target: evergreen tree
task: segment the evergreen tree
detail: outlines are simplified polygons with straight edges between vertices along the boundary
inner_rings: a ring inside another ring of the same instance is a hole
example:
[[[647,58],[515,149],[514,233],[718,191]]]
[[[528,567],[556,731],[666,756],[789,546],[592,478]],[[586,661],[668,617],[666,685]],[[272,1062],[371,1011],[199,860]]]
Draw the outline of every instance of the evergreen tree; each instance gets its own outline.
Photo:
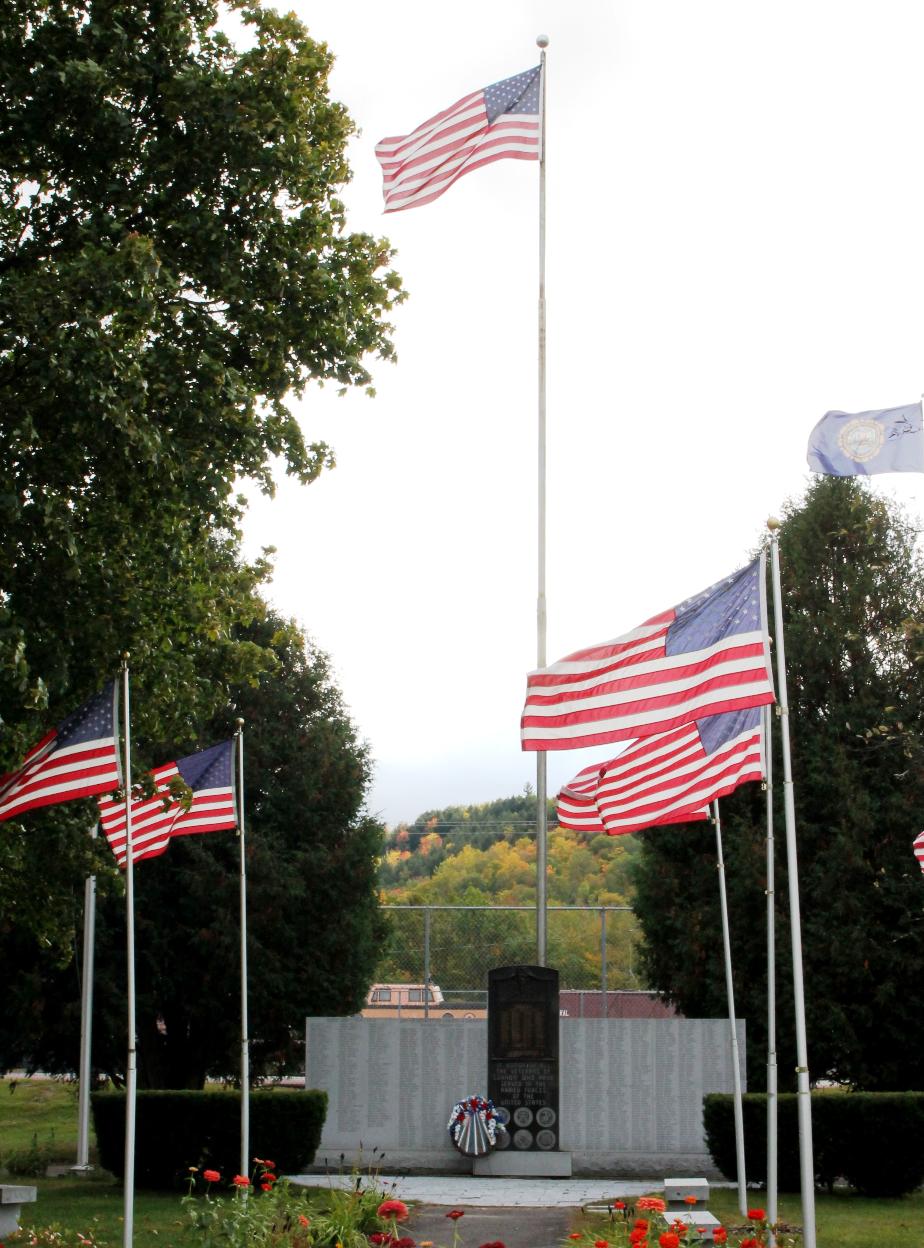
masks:
[[[897,509],[853,479],[818,478],[800,503],[788,507],[779,538],[793,759],[810,1073],[870,1090],[924,1088],[924,1063],[913,1038],[924,1000],[924,886],[910,846],[921,826],[924,774],[920,766],[924,707],[922,620],[924,576],[913,533]],[[714,830],[707,823],[645,831],[636,871],[636,907],[645,935],[644,960],[651,980],[688,1015],[723,1016],[726,1004],[715,866]],[[765,804],[759,785],[748,785],[721,803],[737,1010],[748,1022],[749,1086],[762,1086],[766,1056]],[[774,748],[779,1068],[785,1082],[795,1056],[781,770],[778,745]]]

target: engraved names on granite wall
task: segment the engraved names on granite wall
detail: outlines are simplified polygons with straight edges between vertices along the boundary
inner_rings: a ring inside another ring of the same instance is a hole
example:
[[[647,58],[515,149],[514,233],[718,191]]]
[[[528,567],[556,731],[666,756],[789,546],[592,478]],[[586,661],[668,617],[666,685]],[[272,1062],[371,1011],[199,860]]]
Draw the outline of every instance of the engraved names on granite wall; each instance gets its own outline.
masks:
[[[561,1019],[559,1025],[561,1107],[558,1122],[547,1125],[538,1121],[539,1110],[558,1105],[542,1059],[523,1056],[523,1046],[511,1045],[502,1091],[533,1114],[532,1124],[510,1124],[512,1137],[519,1129],[536,1137],[542,1129],[559,1133],[555,1146],[576,1152],[609,1151],[620,1154],[703,1153],[702,1098],[707,1092],[733,1090],[727,1022],[722,1020],[667,1020]],[[358,1151],[361,1140],[365,1156],[374,1148],[434,1149],[434,1165],[441,1154],[458,1159],[446,1129],[452,1105],[465,1094],[484,1093],[488,1061],[488,1034],[485,1020],[317,1019],[307,1019],[307,1084],[327,1090],[330,1101],[318,1156]],[[738,1021],[739,1048],[744,1062],[745,1023]],[[496,1105],[506,1103],[488,1086]]]

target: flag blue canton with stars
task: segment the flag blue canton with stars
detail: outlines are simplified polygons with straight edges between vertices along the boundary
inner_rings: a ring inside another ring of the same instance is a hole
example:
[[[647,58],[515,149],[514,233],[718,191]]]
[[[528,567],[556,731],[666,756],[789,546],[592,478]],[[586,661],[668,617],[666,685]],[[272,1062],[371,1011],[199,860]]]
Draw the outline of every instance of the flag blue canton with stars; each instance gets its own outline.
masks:
[[[484,89],[485,107],[489,124],[493,124],[499,116],[505,113],[520,114],[538,114],[540,109],[540,92],[541,70],[538,66],[530,70],[492,84]]]
[[[102,691],[77,710],[68,715],[57,728],[57,741],[56,748],[61,749],[68,746],[75,746],[88,741],[103,739],[114,736],[114,682],[109,682]]]
[[[754,632],[762,628],[761,561],[756,560],[731,576],[681,604],[675,609],[676,615],[667,632],[665,654],[675,655],[704,649],[723,639],[742,633]]]
[[[192,790],[219,788],[230,788],[232,784],[232,741],[229,740],[176,761],[177,770],[184,781]]]

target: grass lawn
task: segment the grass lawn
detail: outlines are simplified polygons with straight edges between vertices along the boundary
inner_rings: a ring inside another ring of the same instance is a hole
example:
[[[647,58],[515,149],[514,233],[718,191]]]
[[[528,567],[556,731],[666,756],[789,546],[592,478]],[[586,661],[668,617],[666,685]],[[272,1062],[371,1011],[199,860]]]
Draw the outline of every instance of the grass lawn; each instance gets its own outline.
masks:
[[[4,1079],[0,1081],[0,1166],[7,1153],[30,1149],[35,1138],[38,1146],[48,1148],[49,1160],[73,1163],[76,1158],[77,1136],[77,1085],[54,1080]]]

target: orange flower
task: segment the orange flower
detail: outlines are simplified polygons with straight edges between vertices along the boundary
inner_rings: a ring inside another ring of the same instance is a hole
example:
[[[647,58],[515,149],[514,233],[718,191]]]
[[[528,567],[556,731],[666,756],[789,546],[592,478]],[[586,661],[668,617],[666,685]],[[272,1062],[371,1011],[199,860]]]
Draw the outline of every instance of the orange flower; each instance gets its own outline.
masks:
[[[250,1187],[250,1180],[247,1176],[239,1175],[235,1175],[232,1181],[233,1185],[241,1188]]]
[[[763,1221],[766,1216],[765,1210],[761,1208],[748,1209],[747,1215],[750,1220],[755,1221]]]
[[[666,1204],[663,1199],[655,1197],[640,1197],[636,1203],[636,1208],[653,1212],[663,1213],[666,1209]]]
[[[684,1198],[685,1203],[691,1206],[695,1206],[698,1202],[698,1198],[694,1195],[690,1194]]]
[[[208,1183],[219,1182],[221,1177],[220,1173],[218,1171],[211,1169],[206,1169],[203,1173],[203,1177]]]
[[[301,1226],[308,1227],[310,1223],[310,1221],[305,1215],[301,1214],[298,1219]]]

